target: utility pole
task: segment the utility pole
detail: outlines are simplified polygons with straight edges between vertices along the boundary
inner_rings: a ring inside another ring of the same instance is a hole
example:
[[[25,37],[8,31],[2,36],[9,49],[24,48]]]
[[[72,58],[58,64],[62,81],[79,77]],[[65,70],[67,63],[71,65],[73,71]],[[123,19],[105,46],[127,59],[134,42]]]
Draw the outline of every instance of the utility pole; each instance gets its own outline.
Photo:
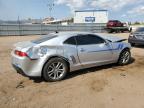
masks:
[[[19,31],[19,35],[21,35],[21,29],[20,25],[21,27],[21,23],[18,15],[18,21],[17,19],[18,23]]]
[[[54,2],[54,0],[49,0],[48,5],[47,3],[48,10],[49,8],[50,18],[52,18],[52,12],[55,5]]]

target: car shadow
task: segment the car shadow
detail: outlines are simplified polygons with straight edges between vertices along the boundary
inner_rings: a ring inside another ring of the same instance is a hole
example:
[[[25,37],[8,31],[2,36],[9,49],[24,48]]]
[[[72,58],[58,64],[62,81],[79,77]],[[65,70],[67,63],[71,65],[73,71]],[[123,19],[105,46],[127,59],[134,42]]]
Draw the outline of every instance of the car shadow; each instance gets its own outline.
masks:
[[[65,79],[65,80],[70,79],[77,76],[82,75],[89,73],[97,72],[98,71],[107,69],[112,68],[119,67],[116,63],[114,64],[110,64],[96,67],[89,68],[76,71],[72,72],[69,73]],[[129,65],[135,62],[135,60],[132,56],[131,60],[128,65]]]
[[[132,47],[134,48],[144,48],[144,45],[136,45],[134,46]]]
[[[69,72],[68,74],[64,80],[66,80],[76,77],[80,75],[83,75],[89,73],[95,72],[101,70],[103,70],[111,68],[120,67],[116,64],[108,64],[110,65],[106,65],[95,67],[85,69],[77,70],[79,71]],[[43,78],[39,77],[30,77],[30,80],[33,80],[33,82],[38,83],[45,82],[45,80]],[[134,63],[135,61],[135,60],[132,56],[130,63],[127,65]]]
[[[34,84],[35,83],[47,82],[41,77],[29,77],[30,80],[33,80]]]

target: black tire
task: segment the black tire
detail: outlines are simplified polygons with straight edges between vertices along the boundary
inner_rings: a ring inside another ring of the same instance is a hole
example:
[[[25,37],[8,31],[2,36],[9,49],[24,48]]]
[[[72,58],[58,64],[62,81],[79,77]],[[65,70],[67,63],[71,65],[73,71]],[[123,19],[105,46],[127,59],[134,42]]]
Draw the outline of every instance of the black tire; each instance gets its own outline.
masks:
[[[106,30],[109,32],[107,33],[113,33],[113,30],[111,29]]]
[[[120,33],[120,30],[118,29],[114,31],[116,32],[114,33]]]
[[[131,43],[130,42],[131,46],[135,46],[135,43]]]
[[[47,81],[53,82],[62,80],[62,78],[63,80],[69,70],[68,65],[66,61],[60,58],[53,58],[49,60],[45,65],[43,69],[43,75],[42,73],[43,78]],[[60,67],[61,69],[61,74],[60,71]],[[59,66],[59,70],[58,68]],[[60,66],[61,65],[63,66]]]
[[[124,49],[121,53],[118,60],[118,65],[122,66],[125,65],[129,64],[129,63],[131,59],[131,53],[129,49]]]
[[[121,33],[124,33],[124,30],[121,30]]]

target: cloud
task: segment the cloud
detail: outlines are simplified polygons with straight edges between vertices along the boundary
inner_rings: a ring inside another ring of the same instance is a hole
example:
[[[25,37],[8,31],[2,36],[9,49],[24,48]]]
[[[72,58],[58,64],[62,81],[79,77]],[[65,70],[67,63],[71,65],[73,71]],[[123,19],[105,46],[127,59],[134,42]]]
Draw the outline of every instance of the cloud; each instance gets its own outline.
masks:
[[[143,5],[139,5],[141,6],[136,7],[126,13],[130,14],[135,14],[140,15],[144,14],[144,6]]]
[[[114,11],[117,11],[122,9],[128,6],[134,5],[142,3],[144,3],[144,1],[142,0],[137,1],[139,0],[92,0],[90,6],[97,8],[96,7],[103,9],[106,9]]]
[[[114,10],[113,11],[119,10],[125,7],[126,6],[135,4],[144,3],[144,1],[142,0],[55,0],[55,3],[59,5],[60,4],[64,4],[69,7],[70,7],[70,9],[74,10],[76,9],[87,8],[91,8],[104,9]]]
[[[109,11],[111,13],[109,18],[114,19],[119,19],[123,20],[126,19],[130,19],[130,18],[134,20],[135,20],[136,15],[137,16],[141,17],[142,20],[144,13],[144,6],[140,4],[144,4],[144,0],[55,0],[55,3],[58,5],[64,5],[68,6],[71,10],[72,14],[74,11],[74,10],[89,9],[105,9]]]
[[[124,14],[122,15],[120,16],[122,17],[126,17],[128,15]]]
[[[54,2],[58,5],[60,5],[64,4],[69,7],[70,7],[70,8],[72,11],[78,9],[83,8],[85,5],[86,0],[57,0]]]

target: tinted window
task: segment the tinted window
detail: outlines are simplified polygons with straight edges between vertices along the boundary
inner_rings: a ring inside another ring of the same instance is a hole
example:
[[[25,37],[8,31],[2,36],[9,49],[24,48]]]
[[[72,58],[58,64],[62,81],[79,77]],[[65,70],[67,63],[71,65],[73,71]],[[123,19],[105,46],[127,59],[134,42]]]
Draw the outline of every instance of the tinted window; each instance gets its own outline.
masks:
[[[47,36],[43,36],[35,40],[31,41],[32,42],[38,44],[39,44],[46,41],[54,38],[58,36],[56,35],[49,35]]]
[[[71,37],[67,39],[64,43],[65,44],[76,45],[75,37]]]
[[[140,27],[142,28],[139,28],[135,31],[138,32],[144,32],[144,27]]]
[[[76,37],[77,41],[78,46],[79,45],[83,45],[94,44],[100,44],[105,42],[103,39],[97,36],[93,35],[81,35]]]

